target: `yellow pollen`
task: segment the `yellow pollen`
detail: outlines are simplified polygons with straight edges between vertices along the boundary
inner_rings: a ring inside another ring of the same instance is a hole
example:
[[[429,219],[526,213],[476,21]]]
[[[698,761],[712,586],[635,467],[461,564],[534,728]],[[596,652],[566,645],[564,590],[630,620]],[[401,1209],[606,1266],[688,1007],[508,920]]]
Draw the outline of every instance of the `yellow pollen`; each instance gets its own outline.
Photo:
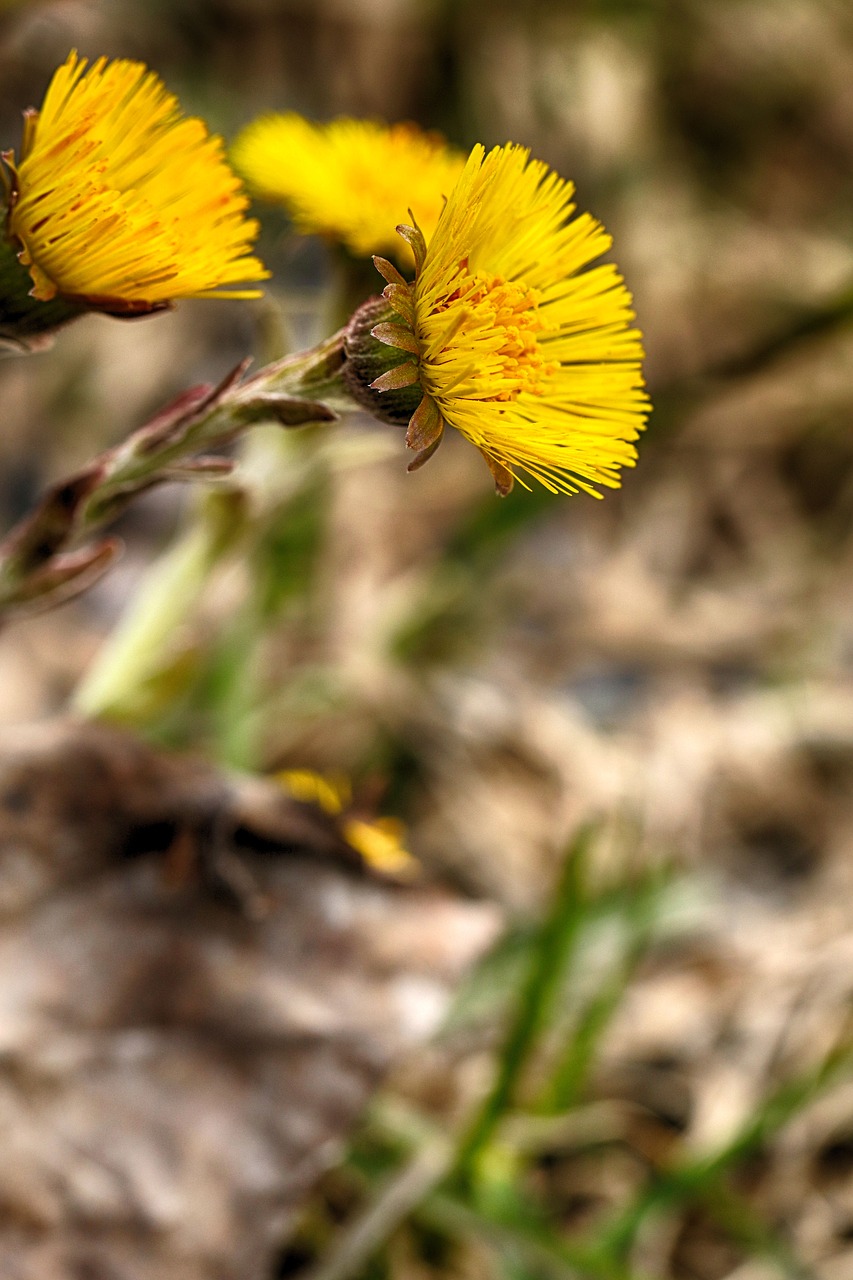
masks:
[[[543,381],[559,367],[545,360],[536,336],[545,326],[539,315],[539,298],[535,289],[517,282],[480,272],[469,273],[467,260],[459,263],[460,273],[451,292],[436,301],[433,317],[443,316],[443,343],[447,342],[450,335],[456,359],[461,348],[467,348],[479,381],[483,382],[480,399],[499,402],[514,401],[523,390],[541,396]]]

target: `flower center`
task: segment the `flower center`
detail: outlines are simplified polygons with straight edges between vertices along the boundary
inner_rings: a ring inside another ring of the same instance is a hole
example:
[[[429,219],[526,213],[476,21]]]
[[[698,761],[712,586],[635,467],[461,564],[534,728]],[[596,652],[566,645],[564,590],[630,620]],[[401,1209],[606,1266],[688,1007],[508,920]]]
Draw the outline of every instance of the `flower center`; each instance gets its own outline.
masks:
[[[433,310],[433,318],[441,321],[441,355],[437,358],[442,365],[460,360],[468,364],[467,374],[477,387],[462,392],[483,400],[500,401],[514,400],[524,391],[542,395],[542,383],[558,366],[546,360],[537,336],[546,327],[539,313],[539,300],[536,291],[524,284],[481,272],[468,274],[467,261],[463,259],[454,290],[439,300]]]

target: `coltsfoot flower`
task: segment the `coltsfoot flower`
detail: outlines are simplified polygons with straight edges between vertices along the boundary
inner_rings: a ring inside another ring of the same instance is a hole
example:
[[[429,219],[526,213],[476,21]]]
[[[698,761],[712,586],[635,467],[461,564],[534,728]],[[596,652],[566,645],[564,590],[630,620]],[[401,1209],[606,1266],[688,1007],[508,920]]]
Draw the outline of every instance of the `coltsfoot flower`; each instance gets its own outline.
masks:
[[[502,496],[524,472],[554,492],[585,491],[599,497],[596,486],[619,487],[621,468],[635,465],[635,440],[643,427],[649,404],[643,389],[641,335],[633,326],[632,298],[614,265],[589,266],[611,247],[611,238],[588,213],[573,218],[572,186],[518,145],[508,144],[488,152],[476,145],[430,239],[417,227],[399,226],[415,256],[415,280],[409,284],[388,260],[373,259],[388,283],[382,300],[370,302],[351,322],[347,342],[350,359],[349,382],[355,394],[388,422],[408,418],[407,445],[417,453],[409,469],[418,468],[438,447],[446,424],[456,429],[482,452]]]
[[[412,124],[385,125],[378,122],[341,118],[324,125],[311,123],[296,113],[265,115],[246,127],[232,146],[232,161],[257,195],[285,205],[300,233],[325,235],[343,243],[356,256],[368,257],[380,250],[411,264],[411,252],[395,234],[395,228],[411,211],[427,235],[431,234],[440,216],[444,200],[464,168],[465,157],[434,134],[424,132]]]
[[[33,277],[33,297],[45,301],[60,297],[93,309],[130,314],[159,308],[177,299],[196,296],[257,297],[259,290],[231,287],[265,279],[269,273],[251,251],[259,225],[244,215],[249,201],[224,156],[224,145],[199,119],[183,116],[177,99],[167,91],[157,75],[138,62],[100,58],[90,66],[73,51],[53,76],[40,111],[27,112],[20,159],[4,154],[10,173],[8,232],[20,246],[20,259]]]
[[[374,870],[401,879],[409,879],[417,875],[419,863],[405,848],[403,842],[405,831],[402,823],[391,817],[367,817],[357,814],[353,809],[352,791],[348,780],[341,776],[326,776],[311,770],[282,770],[275,777],[284,791],[298,802],[314,806],[335,820],[343,840]]]

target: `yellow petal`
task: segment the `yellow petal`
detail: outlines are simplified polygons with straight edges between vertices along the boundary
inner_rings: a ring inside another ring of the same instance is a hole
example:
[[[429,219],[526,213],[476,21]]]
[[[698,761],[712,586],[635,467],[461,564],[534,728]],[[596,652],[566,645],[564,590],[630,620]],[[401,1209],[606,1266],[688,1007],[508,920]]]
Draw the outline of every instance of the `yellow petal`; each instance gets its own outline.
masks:
[[[15,171],[16,194],[10,217],[10,230],[22,245],[22,261],[30,268],[38,298],[61,294],[107,310],[154,308],[180,298],[198,296],[252,297],[259,291],[240,287],[269,275],[251,250],[259,225],[244,215],[249,201],[225,159],[222,140],[209,134],[201,120],[182,116],[177,99],[167,91],[158,77],[141,63],[101,58],[90,66],[73,52],[51,80],[41,110],[28,119],[22,158]]]

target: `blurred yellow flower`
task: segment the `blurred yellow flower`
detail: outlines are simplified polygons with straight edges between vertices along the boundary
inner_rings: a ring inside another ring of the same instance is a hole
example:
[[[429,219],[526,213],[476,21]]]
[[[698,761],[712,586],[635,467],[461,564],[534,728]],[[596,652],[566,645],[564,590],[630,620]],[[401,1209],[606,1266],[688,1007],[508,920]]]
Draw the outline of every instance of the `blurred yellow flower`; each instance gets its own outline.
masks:
[[[384,125],[378,122],[341,118],[324,125],[311,123],[294,113],[264,116],[247,126],[232,146],[232,161],[258,195],[285,205],[300,233],[326,235],[342,242],[355,256],[368,256],[382,250],[411,263],[411,253],[395,235],[395,226],[413,214],[428,237],[439,219],[444,199],[464,168],[464,156],[446,145],[437,135],[425,133],[412,124]]]
[[[363,858],[364,862],[378,872],[400,878],[407,879],[417,873],[418,861],[404,848],[405,828],[397,819],[386,817],[368,819],[351,812],[352,793],[349,781],[340,775],[326,776],[309,769],[280,771],[275,777],[284,790],[297,802],[316,806],[329,816],[338,820],[340,833],[344,841]]]
[[[351,788],[348,779],[341,775],[324,775],[308,769],[282,770],[275,775],[277,782],[296,802],[315,805],[331,816],[338,816],[352,801]]]
[[[378,393],[417,387],[423,396],[409,423],[407,442],[418,453],[410,469],[420,466],[436,449],[447,423],[480,449],[492,471],[499,493],[508,493],[521,471],[554,492],[596,491],[595,486],[619,487],[619,468],[635,464],[634,443],[643,427],[649,404],[643,390],[641,334],[632,326],[632,298],[614,265],[589,265],[610,248],[611,238],[588,213],[571,219],[573,186],[517,145],[509,144],[486,152],[475,146],[430,239],[418,228],[400,228],[415,252],[416,278],[410,286],[385,259],[376,264],[389,283],[384,294],[400,323],[381,323],[370,329],[374,337],[410,356],[370,384]]]
[[[20,257],[33,276],[35,297],[45,301],[59,295],[111,312],[147,311],[179,298],[199,296],[258,297],[256,289],[222,287],[266,278],[269,273],[250,252],[259,224],[244,216],[249,201],[224,157],[224,144],[199,119],[183,117],[177,99],[167,91],[158,77],[139,62],[101,58],[88,67],[73,51],[53,76],[40,111],[27,113],[20,161],[5,157],[12,173],[8,230],[22,246]]]
[[[355,817],[348,817],[343,819],[342,830],[345,841],[362,856],[367,864],[381,873],[408,879],[417,872],[418,864],[411,854],[404,849],[405,828],[399,820],[389,817],[367,820]]]

